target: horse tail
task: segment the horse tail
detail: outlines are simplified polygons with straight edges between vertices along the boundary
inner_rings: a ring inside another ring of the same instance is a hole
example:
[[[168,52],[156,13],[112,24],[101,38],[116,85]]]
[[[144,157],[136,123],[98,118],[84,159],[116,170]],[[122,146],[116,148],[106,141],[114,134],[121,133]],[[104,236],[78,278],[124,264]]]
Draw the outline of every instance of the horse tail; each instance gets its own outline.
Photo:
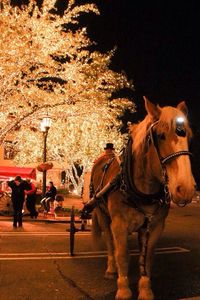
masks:
[[[102,247],[102,241],[101,236],[102,238],[102,232],[101,227],[99,223],[99,220],[98,215],[96,210],[95,208],[92,214],[92,233],[93,247],[99,249]]]
[[[101,227],[99,223],[98,216],[96,210],[97,209],[95,209],[92,214],[92,234],[93,238],[97,238],[97,239],[101,237],[101,233],[102,233]]]

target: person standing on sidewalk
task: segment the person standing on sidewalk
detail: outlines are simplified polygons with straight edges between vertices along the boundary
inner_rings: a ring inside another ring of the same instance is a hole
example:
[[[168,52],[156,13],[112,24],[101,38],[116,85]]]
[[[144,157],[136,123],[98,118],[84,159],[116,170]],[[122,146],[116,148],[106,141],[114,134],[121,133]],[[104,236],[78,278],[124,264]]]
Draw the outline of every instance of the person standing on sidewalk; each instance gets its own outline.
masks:
[[[17,228],[17,224],[20,227],[22,227],[22,214],[23,204],[25,200],[25,190],[28,190],[29,188],[28,184],[26,181],[22,180],[20,176],[16,176],[14,180],[10,181],[8,181],[8,185],[11,189],[12,191],[11,195],[11,199],[13,206],[14,215],[13,216],[13,228]]]
[[[31,218],[37,218],[38,214],[37,210],[36,209],[36,193],[37,189],[36,187],[30,179],[26,179],[27,182],[29,186],[29,190],[25,190],[26,200],[26,205],[27,209],[30,213]]]

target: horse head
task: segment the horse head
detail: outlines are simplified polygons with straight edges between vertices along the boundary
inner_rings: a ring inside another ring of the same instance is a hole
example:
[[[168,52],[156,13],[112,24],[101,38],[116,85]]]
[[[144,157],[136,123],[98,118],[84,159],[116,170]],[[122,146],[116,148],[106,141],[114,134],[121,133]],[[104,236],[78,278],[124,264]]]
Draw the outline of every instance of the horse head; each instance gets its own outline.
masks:
[[[142,175],[140,170],[142,170],[145,175],[144,181],[148,188],[145,185],[141,186],[138,179],[138,183],[142,189],[146,188],[150,193],[157,186],[163,184],[165,189],[167,189],[173,202],[179,206],[183,206],[191,202],[195,191],[195,181],[192,174],[191,168],[189,146],[189,141],[192,135],[192,132],[189,125],[187,117],[187,113],[188,111],[185,102],[178,103],[177,107],[167,106],[161,107],[152,103],[145,97],[144,97],[147,114],[144,120],[133,127],[132,132],[134,142],[133,147],[134,156],[140,154],[140,161],[142,161],[141,156],[143,154],[143,166],[141,169],[138,164],[136,177],[141,179]],[[140,142],[142,137],[143,134],[143,142]]]

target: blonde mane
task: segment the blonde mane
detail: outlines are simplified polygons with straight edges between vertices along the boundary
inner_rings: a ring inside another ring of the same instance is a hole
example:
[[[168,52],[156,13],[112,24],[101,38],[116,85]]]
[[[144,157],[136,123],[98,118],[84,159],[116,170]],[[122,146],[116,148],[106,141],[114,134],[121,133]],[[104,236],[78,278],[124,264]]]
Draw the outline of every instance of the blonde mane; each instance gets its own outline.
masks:
[[[145,144],[147,132],[148,129],[151,124],[151,123],[148,116],[146,116],[144,120],[137,124],[134,124],[130,126],[130,132],[133,142],[133,146],[132,150],[137,156],[145,151]]]

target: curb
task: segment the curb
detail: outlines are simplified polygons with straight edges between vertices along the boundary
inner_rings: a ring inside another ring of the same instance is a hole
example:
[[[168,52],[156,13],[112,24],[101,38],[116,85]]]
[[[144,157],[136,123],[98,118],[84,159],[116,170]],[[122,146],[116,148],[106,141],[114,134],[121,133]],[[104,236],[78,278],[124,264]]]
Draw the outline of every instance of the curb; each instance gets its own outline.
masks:
[[[40,223],[40,222],[47,223],[70,223],[70,218],[62,219],[50,219],[44,218],[46,219],[31,219],[31,218],[29,219],[23,218],[23,222]],[[13,221],[13,217],[11,216],[4,216],[0,215],[0,221],[8,221],[12,222]],[[79,223],[83,222],[80,220],[76,220],[75,218],[75,223]]]

